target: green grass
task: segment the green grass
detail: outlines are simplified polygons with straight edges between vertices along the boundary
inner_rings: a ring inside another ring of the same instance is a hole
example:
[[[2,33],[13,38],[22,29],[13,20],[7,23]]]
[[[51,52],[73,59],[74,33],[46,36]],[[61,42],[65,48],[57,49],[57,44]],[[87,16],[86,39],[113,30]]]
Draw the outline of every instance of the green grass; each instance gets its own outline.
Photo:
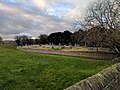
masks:
[[[45,54],[29,52],[20,51],[11,46],[0,46],[0,90],[61,90],[80,81],[81,80],[93,75],[106,68],[115,63],[116,62],[98,60],[85,58],[75,57],[66,56],[54,55]]]

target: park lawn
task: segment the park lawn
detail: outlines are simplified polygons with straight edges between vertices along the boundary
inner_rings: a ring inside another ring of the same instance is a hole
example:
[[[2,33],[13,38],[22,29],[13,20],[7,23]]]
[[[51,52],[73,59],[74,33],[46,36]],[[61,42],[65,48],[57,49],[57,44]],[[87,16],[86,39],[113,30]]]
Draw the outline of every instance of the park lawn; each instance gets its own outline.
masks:
[[[100,60],[86,58],[76,57],[67,56],[57,55],[44,54],[31,52],[20,51],[15,49],[15,47],[9,46],[0,46],[0,90],[61,90],[80,81],[81,80],[93,75],[106,68],[114,64],[116,62]]]

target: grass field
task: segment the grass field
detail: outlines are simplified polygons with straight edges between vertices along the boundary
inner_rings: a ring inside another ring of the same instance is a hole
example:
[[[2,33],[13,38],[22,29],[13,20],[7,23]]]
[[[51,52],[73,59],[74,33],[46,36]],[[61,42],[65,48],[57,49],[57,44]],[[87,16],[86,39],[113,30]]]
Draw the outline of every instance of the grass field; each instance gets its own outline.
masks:
[[[116,62],[108,61],[104,61],[92,59],[76,57],[64,56],[57,55],[53,55],[37,53],[20,51],[11,46],[0,46],[0,90],[61,90],[80,81],[81,80],[93,75],[102,70],[106,68],[115,63]]]

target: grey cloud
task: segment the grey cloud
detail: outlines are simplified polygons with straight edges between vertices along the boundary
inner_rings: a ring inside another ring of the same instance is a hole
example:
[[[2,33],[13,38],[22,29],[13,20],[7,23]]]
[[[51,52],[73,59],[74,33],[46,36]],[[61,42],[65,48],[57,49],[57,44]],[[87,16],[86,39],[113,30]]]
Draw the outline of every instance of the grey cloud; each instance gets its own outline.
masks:
[[[1,30],[0,28],[0,33],[5,35],[18,34],[23,32],[26,31],[37,29],[42,29],[42,25],[41,24],[43,23],[39,22],[35,21],[37,20],[31,20],[24,17],[20,15],[12,14],[8,12],[4,11],[0,11],[1,12],[0,16],[1,14],[0,19],[0,24]]]
[[[11,2],[8,0],[0,0],[0,3],[7,5],[12,8],[15,8],[15,12],[12,12],[0,9],[0,36],[1,36],[5,39],[13,38],[16,35],[22,34],[26,34],[34,36],[38,35],[42,33],[49,34],[56,31],[63,31],[67,29],[72,31],[74,25],[73,24],[75,18],[72,14],[75,12],[71,13],[71,11],[76,10],[76,6],[78,11],[80,8],[79,2],[81,0],[75,0],[78,2],[76,3],[75,1],[71,0],[59,1],[61,0],[44,0],[44,2],[46,2],[48,6],[42,9],[39,8],[35,6],[32,2],[32,0],[13,0],[16,2]],[[61,14],[61,17],[60,17],[57,15],[49,15],[49,12],[47,11],[50,7],[51,8],[55,10],[53,13],[57,14]],[[69,17],[72,16],[73,16],[73,18]],[[70,15],[68,14],[69,12],[70,14]],[[89,0],[85,0],[87,1]],[[79,16],[79,13],[78,14]]]

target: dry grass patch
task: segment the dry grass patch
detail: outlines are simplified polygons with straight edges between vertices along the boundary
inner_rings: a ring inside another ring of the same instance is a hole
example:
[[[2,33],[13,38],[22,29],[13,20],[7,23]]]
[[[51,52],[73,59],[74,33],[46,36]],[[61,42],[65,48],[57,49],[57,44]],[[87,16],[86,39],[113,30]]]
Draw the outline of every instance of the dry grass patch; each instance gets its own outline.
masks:
[[[66,51],[74,51],[78,52],[81,51],[92,52],[96,52],[97,51],[96,48],[91,47],[79,46],[68,46],[62,45],[64,46],[60,45],[31,45],[29,46],[18,47],[21,48],[28,48],[32,49],[45,50],[53,50]],[[109,52],[111,51],[107,48],[99,48],[98,50],[101,52]]]

